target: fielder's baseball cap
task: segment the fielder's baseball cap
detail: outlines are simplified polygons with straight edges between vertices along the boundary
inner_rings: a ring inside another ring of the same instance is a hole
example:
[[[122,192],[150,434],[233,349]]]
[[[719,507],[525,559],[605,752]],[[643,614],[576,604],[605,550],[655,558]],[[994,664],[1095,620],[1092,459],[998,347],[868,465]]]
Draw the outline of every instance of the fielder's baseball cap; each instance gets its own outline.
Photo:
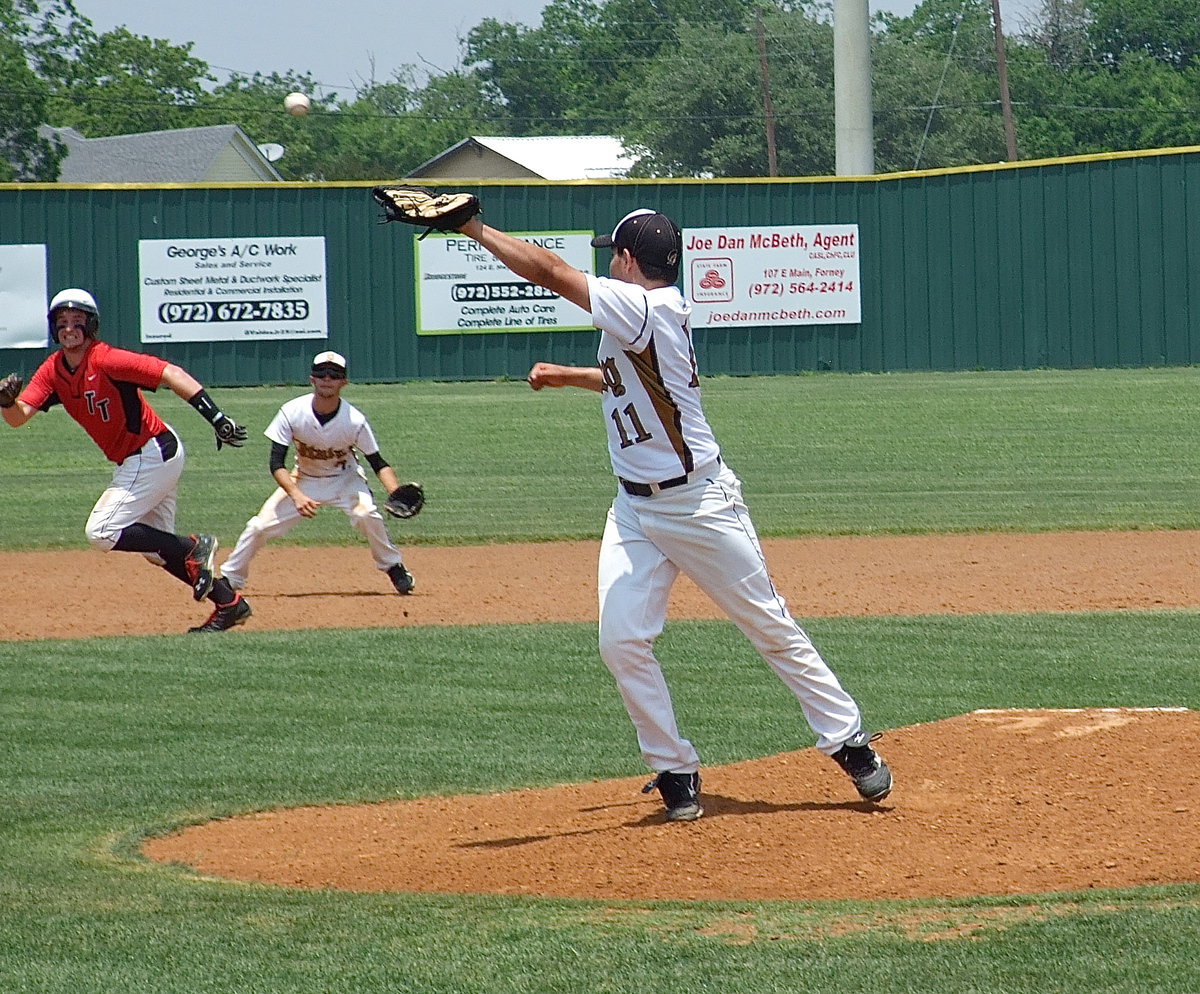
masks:
[[[312,373],[329,369],[335,369],[344,375],[347,369],[346,359],[340,354],[333,351],[323,351],[315,356],[312,363]]]
[[[612,247],[630,250],[636,260],[669,270],[678,268],[682,251],[682,233],[678,226],[666,215],[646,208],[640,208],[629,213],[618,222],[611,235],[600,235],[591,240],[592,247]]]

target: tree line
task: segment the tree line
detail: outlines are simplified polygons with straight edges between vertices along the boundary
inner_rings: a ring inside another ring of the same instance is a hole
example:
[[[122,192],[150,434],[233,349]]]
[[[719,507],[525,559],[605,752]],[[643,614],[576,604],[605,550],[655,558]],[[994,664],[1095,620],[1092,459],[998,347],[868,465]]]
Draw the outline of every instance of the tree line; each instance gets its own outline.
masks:
[[[535,27],[486,18],[462,38],[457,68],[419,79],[417,66],[400,66],[386,81],[366,80],[347,93],[334,92],[303,71],[234,73],[222,81],[184,44],[137,35],[124,27],[98,34],[70,0],[0,0],[0,181],[55,181],[64,151],[39,126],[72,127],[88,138],[218,124],[239,124],[255,143],[278,142],[288,151],[276,165],[286,179],[347,180],[395,179],[471,134],[513,135],[612,134],[637,156],[636,176],[767,176],[769,128],[780,175],[831,175],[835,168],[832,9],[824,0],[551,0]],[[1003,46],[1020,159],[1200,144],[1200,5],[1194,0],[1046,0],[1027,23],[1005,27]],[[992,162],[1007,158],[991,0],[922,0],[910,15],[875,14],[871,26],[876,171],[880,173]],[[312,95],[313,113],[293,119],[281,111],[283,96],[296,89]]]

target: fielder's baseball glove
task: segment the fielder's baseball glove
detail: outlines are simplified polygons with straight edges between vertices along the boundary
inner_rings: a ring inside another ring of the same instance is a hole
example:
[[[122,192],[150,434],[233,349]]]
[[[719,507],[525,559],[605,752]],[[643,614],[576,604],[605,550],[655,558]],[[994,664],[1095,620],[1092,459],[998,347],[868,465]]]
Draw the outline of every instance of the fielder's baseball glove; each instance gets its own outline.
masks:
[[[421,510],[425,501],[425,495],[422,487],[419,483],[411,482],[399,486],[389,494],[384,506],[385,511],[395,517],[404,519],[413,517]]]
[[[383,207],[381,223],[396,221],[426,228],[422,238],[431,231],[451,231],[459,229],[483,209],[476,195],[465,193],[451,193],[434,196],[425,191],[404,188],[376,187],[372,192],[374,199]]]
[[[13,406],[22,389],[24,382],[22,377],[14,373],[10,373],[0,381],[0,407],[7,408]]]

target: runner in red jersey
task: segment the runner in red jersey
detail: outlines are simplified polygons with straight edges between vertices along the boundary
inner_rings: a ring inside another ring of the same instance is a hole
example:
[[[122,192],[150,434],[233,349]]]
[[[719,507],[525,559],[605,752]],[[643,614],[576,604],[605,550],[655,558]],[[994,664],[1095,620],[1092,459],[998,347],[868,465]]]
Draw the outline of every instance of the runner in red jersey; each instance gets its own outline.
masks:
[[[247,430],[219,411],[200,383],[180,367],[159,358],[114,347],[98,340],[99,312],[92,294],[74,287],[56,294],[48,310],[50,337],[60,348],[42,362],[23,391],[18,377],[8,376],[0,386],[0,412],[11,427],[21,427],[36,414],[59,404],[80,424],[115,467],[112,480],[93,508],[84,530],[90,544],[98,549],[137,552],[189,585],[197,602],[207,597],[215,606],[209,620],[189,631],[222,631],[244,622],[251,612],[249,604],[222,578],[213,576],[217,540],[209,534],[177,535],[174,530],[178,483],[187,457],[181,440],[146,401],[142,391],[166,386],[197,409],[213,427],[218,445],[242,446]]]

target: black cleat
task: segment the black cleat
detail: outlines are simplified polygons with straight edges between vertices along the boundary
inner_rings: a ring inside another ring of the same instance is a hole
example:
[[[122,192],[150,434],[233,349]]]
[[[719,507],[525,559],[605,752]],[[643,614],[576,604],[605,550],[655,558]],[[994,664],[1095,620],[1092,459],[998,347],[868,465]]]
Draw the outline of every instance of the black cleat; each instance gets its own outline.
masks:
[[[189,580],[192,586],[194,600],[199,601],[203,600],[211,590],[214,580],[214,562],[218,544],[214,536],[205,534],[189,536],[195,544],[185,559],[184,566]]]
[[[880,732],[872,736],[860,730],[848,740],[831,757],[854,782],[859,793],[865,800],[877,803],[887,797],[893,786],[892,776],[887,765],[870,746],[870,742],[880,737]]]
[[[656,777],[641,790],[644,794],[658,788],[667,810],[666,815],[668,821],[694,821],[704,814],[699,798],[701,780],[699,772],[687,773],[658,772]]]
[[[239,592],[233,602],[223,606],[218,605],[204,624],[188,629],[189,633],[204,632],[221,632],[244,623],[253,614],[249,604]]]
[[[387,575],[398,593],[402,595],[406,595],[411,593],[415,586],[415,580],[411,574],[406,569],[403,564],[397,564],[387,569]]]

